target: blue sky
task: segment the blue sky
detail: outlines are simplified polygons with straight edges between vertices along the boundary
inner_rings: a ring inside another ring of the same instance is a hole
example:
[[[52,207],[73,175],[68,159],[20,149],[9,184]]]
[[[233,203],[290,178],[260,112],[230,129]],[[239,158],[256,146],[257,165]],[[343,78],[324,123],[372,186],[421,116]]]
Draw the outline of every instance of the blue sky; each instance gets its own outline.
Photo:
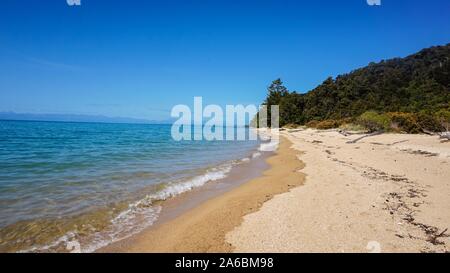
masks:
[[[0,110],[31,113],[58,113],[118,116],[153,119],[166,119],[174,104],[192,104],[194,96],[203,96],[205,103],[228,104],[259,104],[265,97],[267,85],[275,78],[281,77],[289,89],[304,92],[313,88],[328,76],[334,76],[382,59],[409,55],[423,48],[450,42],[450,0],[381,0],[381,7],[368,6],[366,0],[252,1],[248,0],[168,1],[81,0],[82,6],[67,6],[66,0],[3,0],[0,9]]]

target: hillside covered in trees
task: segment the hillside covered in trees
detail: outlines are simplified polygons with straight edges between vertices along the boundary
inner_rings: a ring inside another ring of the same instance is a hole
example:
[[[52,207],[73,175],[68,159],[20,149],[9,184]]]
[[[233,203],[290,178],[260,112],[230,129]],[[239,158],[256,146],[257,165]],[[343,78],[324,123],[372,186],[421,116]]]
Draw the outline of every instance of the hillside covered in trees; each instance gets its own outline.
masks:
[[[268,88],[268,94],[264,105],[280,105],[280,126],[291,124],[302,125],[306,124],[315,125],[322,123],[323,127],[333,128],[347,122],[361,121],[360,116],[378,119],[389,119],[384,122],[390,125],[400,126],[402,130],[414,132],[424,129],[433,131],[442,130],[443,123],[448,122],[450,107],[450,44],[424,49],[417,53],[404,58],[397,58],[370,64],[363,68],[357,69],[347,74],[339,75],[334,79],[330,77],[314,89],[304,94],[287,91],[280,79],[275,80]],[[402,128],[408,126],[416,128]]]

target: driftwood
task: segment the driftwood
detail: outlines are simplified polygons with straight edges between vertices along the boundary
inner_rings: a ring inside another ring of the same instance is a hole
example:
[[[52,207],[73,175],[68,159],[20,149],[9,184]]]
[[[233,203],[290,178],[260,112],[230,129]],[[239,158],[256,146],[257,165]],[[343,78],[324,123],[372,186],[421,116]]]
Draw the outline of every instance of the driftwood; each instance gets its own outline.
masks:
[[[390,144],[386,144],[389,146],[391,146],[401,143],[407,142],[410,140],[400,140],[402,141],[397,141]]]
[[[422,132],[428,135],[436,135],[436,133],[425,129],[422,129]]]
[[[430,231],[431,234],[430,234],[428,239],[426,240],[434,245],[441,245],[446,244],[441,241],[438,240],[439,238],[444,237],[450,237],[450,235],[444,234],[447,232],[448,228],[445,229],[445,230],[440,233],[436,233],[438,232],[437,229]]]
[[[450,140],[450,132],[447,131],[447,132],[440,133],[439,136],[440,139]]]
[[[384,131],[378,131],[371,133],[360,137],[356,139],[346,142],[348,144],[353,144],[359,141],[360,140],[365,138],[368,137],[379,135],[384,133]]]
[[[359,135],[367,133],[365,132],[350,132],[343,129],[339,129],[338,131],[337,129],[337,132],[344,136]]]
[[[350,133],[345,130],[338,130],[338,133],[343,134],[341,135],[348,136],[352,134]]]
[[[433,132],[423,129],[422,128],[423,133],[434,136],[438,135],[440,139],[443,139],[443,141],[449,141],[450,139],[450,133],[449,131],[437,133]]]
[[[305,129],[298,128],[296,129],[288,129],[288,132],[292,133],[293,132],[305,131],[303,130]]]

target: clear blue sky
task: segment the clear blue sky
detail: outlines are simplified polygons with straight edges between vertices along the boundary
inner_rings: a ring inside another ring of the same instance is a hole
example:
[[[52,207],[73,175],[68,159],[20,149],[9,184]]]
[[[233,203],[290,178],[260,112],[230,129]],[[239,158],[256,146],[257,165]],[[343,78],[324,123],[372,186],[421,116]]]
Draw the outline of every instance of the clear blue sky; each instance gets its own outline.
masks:
[[[243,0],[175,1],[82,0],[80,7],[67,6],[66,0],[2,0],[0,4],[0,111],[44,113],[96,114],[153,119],[166,119],[173,104],[192,104],[193,96],[203,96],[206,103],[235,104],[260,103],[265,97],[267,85],[275,78],[281,77],[289,89],[304,92],[310,90],[329,76],[334,76],[382,59],[408,55],[428,46],[450,43],[450,0],[381,0],[381,7],[368,6],[366,0],[250,1]]]

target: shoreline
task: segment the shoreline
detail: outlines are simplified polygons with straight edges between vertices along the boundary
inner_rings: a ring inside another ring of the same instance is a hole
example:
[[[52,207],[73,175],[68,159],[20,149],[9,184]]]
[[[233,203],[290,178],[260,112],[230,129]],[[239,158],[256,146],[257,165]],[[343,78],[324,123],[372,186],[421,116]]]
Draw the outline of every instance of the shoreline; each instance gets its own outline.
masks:
[[[232,190],[251,180],[260,176],[270,167],[265,160],[273,155],[273,152],[260,152],[260,155],[250,160],[242,162],[233,166],[229,173],[223,178],[214,181],[210,181],[199,187],[195,187],[190,190],[175,196],[169,198],[160,202],[161,210],[156,221],[146,229],[151,229],[169,221],[174,219],[208,200]]]
[[[358,135],[344,136],[333,130],[307,130],[282,131],[279,146],[275,153],[265,159],[270,167],[261,175],[192,207],[173,218],[146,230],[132,237],[103,248],[97,252],[178,252],[194,253],[217,252],[260,253],[357,252],[450,252],[450,199],[450,182],[450,142],[440,142],[437,138],[425,135],[395,134],[385,134],[364,138],[352,144],[348,141],[358,139]]]
[[[226,240],[226,234],[241,224],[245,215],[258,211],[263,204],[277,194],[287,192],[291,189],[304,183],[304,176],[300,171],[305,165],[297,158],[300,153],[291,148],[292,144],[287,138],[282,138],[277,151],[267,157],[265,161],[270,167],[259,176],[234,187],[229,190],[202,202],[168,220],[153,226],[135,235],[97,250],[97,252],[217,252],[233,252],[233,247]]]

